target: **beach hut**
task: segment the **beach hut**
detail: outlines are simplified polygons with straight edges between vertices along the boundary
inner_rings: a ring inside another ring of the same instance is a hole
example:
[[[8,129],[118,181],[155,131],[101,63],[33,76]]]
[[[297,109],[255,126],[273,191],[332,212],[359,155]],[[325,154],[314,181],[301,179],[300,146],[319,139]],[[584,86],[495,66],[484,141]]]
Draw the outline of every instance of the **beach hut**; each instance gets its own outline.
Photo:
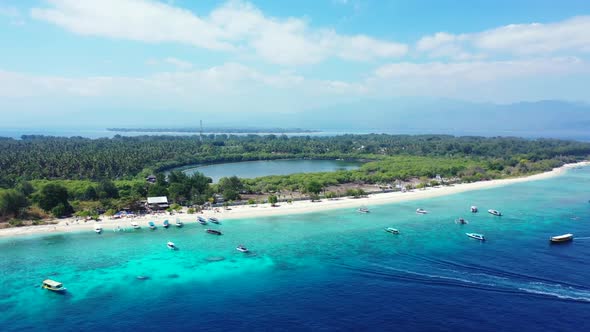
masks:
[[[165,209],[169,207],[169,205],[168,200],[166,196],[159,196],[157,197],[148,197],[147,200],[147,205],[150,209],[155,210]]]

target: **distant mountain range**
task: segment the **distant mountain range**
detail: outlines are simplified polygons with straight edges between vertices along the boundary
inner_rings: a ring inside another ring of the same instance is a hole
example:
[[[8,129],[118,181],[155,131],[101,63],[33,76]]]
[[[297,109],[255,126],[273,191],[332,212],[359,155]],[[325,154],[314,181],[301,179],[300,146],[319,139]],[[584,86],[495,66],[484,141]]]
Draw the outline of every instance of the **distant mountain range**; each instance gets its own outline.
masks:
[[[483,135],[487,136],[502,135],[541,137],[545,136],[571,138],[578,137],[582,134],[590,136],[590,104],[555,101],[523,102],[508,104],[475,103],[444,99],[416,98],[401,98],[396,100],[365,101],[329,107],[287,116],[289,124],[305,128],[314,128],[334,130],[347,129],[370,130],[388,132],[413,133],[445,133],[461,135]]]

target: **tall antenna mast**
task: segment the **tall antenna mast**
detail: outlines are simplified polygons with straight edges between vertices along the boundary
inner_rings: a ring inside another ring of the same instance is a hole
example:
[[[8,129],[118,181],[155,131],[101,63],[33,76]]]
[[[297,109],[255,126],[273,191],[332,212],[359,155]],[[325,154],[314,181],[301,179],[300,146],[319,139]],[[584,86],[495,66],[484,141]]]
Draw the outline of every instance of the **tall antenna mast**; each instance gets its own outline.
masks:
[[[203,139],[203,123],[201,119],[200,121],[200,141],[204,140]]]

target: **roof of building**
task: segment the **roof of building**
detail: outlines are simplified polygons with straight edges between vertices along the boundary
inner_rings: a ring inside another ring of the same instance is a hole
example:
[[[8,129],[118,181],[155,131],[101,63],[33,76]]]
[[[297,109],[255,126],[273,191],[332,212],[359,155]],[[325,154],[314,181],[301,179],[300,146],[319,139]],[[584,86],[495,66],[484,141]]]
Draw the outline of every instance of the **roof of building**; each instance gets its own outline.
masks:
[[[51,287],[53,287],[57,288],[62,286],[62,284],[56,281],[49,279],[47,279],[43,281],[43,283]]]
[[[147,199],[147,203],[150,204],[168,204],[168,201],[166,196],[161,196],[157,197],[148,197]]]

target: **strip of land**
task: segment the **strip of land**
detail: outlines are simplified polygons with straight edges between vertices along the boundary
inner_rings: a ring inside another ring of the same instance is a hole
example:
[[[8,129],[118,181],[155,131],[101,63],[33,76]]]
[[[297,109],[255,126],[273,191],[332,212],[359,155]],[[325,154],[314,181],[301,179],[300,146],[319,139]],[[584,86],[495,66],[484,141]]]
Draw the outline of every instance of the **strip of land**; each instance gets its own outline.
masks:
[[[351,209],[351,214],[357,208],[363,205],[369,207],[379,205],[431,198],[471,191],[493,188],[522,182],[546,179],[561,175],[568,169],[580,167],[590,166],[590,162],[585,161],[580,163],[567,164],[551,171],[530,176],[515,178],[457,184],[450,186],[442,186],[413,190],[405,192],[398,192],[371,194],[362,198],[354,198],[324,199],[316,202],[306,201],[297,201],[290,203],[281,203],[273,208],[268,204],[234,206],[229,209],[222,209],[207,211],[197,214],[186,214],[186,210],[182,213],[171,216],[166,213],[145,215],[131,218],[113,219],[103,216],[100,221],[86,221],[69,218],[60,219],[57,224],[0,229],[0,237],[9,237],[57,233],[92,231],[97,224],[101,225],[105,231],[111,231],[118,228],[125,229],[131,229],[131,222],[135,222],[145,229],[149,221],[154,221],[159,227],[166,218],[173,223],[177,218],[187,224],[196,222],[197,215],[205,217],[215,217],[222,220],[241,219],[317,212],[338,209]],[[467,210],[473,202],[466,202]]]

